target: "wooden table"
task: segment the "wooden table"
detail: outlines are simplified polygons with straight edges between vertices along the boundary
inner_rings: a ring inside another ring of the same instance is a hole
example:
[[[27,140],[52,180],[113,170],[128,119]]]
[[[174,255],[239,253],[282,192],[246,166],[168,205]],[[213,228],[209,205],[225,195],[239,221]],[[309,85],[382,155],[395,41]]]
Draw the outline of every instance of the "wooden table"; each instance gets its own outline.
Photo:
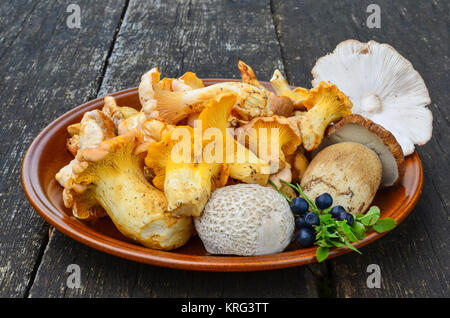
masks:
[[[0,8],[1,133],[0,138],[0,297],[217,297],[334,297],[449,297],[449,226],[450,182],[448,148],[450,144],[449,123],[449,1],[375,1],[381,7],[381,28],[368,28],[366,8],[372,1],[320,1],[316,0],[193,1],[88,0],[24,1],[1,1]],[[20,182],[20,168],[25,151],[33,139],[48,123],[75,106],[108,93],[138,85],[141,75],[156,64],[165,76],[174,77],[192,69],[201,77],[240,77],[235,63],[240,57],[253,67],[261,80],[268,80],[276,67],[284,72],[291,84],[310,88],[311,70],[317,58],[333,50],[337,43],[350,38],[366,41],[372,39],[390,44],[411,61],[424,78],[431,96],[434,119],[433,140],[417,150],[423,162],[425,180],[420,202],[407,220],[391,233],[378,241],[362,249],[363,255],[353,253],[316,265],[266,272],[242,273],[210,273],[175,270],[140,264],[107,255],[87,247],[51,229],[36,213],[25,198]],[[66,286],[68,264],[78,264],[81,269],[81,289],[71,289]],[[379,264],[381,271],[381,288],[369,289],[366,284],[368,264]],[[81,10],[80,28],[69,28],[66,21],[74,12],[66,12],[70,3],[77,3]]]

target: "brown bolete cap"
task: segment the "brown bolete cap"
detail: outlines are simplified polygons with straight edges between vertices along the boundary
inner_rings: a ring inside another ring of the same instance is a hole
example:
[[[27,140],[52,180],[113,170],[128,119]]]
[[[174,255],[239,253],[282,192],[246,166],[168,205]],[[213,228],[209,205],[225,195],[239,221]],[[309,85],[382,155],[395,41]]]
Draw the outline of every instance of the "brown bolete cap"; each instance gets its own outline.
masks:
[[[402,149],[393,134],[381,126],[362,116],[353,114],[345,117],[333,125],[328,127],[325,138],[319,148],[319,150],[332,144],[349,141],[356,142],[364,145],[374,151],[379,157],[381,161],[383,170],[382,175],[381,187],[387,187],[395,185],[401,180],[405,172],[405,161]]]

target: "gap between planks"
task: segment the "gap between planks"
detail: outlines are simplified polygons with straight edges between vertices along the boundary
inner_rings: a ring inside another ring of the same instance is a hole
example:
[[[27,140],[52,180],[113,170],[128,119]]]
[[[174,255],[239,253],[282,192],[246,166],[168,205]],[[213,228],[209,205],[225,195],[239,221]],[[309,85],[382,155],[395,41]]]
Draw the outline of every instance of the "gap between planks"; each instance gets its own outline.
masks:
[[[43,238],[40,246],[37,258],[35,264],[31,273],[30,279],[24,291],[23,298],[29,298],[30,291],[33,286],[34,285],[37,273],[42,262],[43,257],[48,246],[50,240],[54,233],[54,228],[50,225],[48,234]],[[97,97],[103,82],[105,73],[109,64],[109,60],[112,54],[121,26],[129,5],[130,0],[125,0],[119,20],[113,36],[113,39],[107,53],[99,76],[98,83],[95,94]]]

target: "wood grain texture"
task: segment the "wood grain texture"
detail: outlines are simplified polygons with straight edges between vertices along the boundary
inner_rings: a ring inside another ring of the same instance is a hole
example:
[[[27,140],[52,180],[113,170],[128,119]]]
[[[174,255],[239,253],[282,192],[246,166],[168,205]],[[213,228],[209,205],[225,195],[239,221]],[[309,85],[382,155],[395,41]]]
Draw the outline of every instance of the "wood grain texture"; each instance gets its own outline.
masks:
[[[291,84],[310,87],[312,78],[310,71],[319,57],[333,50],[338,43],[347,39],[356,39],[362,41],[374,40],[391,44],[404,56],[409,59],[422,76],[427,84],[432,102],[429,108],[433,111],[434,121],[433,139],[425,146],[417,148],[422,161],[425,179],[422,196],[417,206],[408,219],[391,233],[379,241],[362,249],[363,255],[349,254],[328,262],[333,289],[331,293],[340,297],[450,297],[449,281],[449,245],[448,234],[450,230],[449,217],[450,194],[449,163],[448,155],[450,140],[448,133],[450,111],[447,104],[449,99],[448,21],[449,1],[376,1],[381,9],[381,29],[370,29],[366,27],[366,8],[373,1],[301,1],[274,1],[273,8],[278,35],[280,39],[286,70]],[[379,290],[366,288],[366,280],[369,275],[366,271],[368,264],[377,264],[381,267],[382,286]]]
[[[20,183],[20,169],[25,150],[40,130],[57,117],[73,107],[96,96],[103,65],[109,48],[114,38],[115,29],[119,20],[120,12],[116,13],[115,8],[124,2],[104,0],[93,3],[86,1],[78,1],[82,11],[81,29],[69,29],[66,25],[67,7],[73,1],[1,1],[0,6],[0,73],[2,77],[0,96],[2,102],[0,144],[0,234],[0,297],[21,297],[27,294],[48,238],[48,227],[27,202]]]
[[[185,71],[194,71],[200,77],[238,78],[240,74],[237,68],[237,59],[242,59],[257,70],[257,75],[262,80],[269,80],[275,67],[283,70],[280,52],[271,15],[269,1],[226,1],[222,0],[208,1],[131,1],[117,40],[99,95],[104,95],[110,92],[137,86],[142,75],[153,67],[158,66],[163,77],[173,77],[182,75]]]
[[[239,77],[236,65],[237,58],[241,58],[254,67],[261,79],[269,79],[275,67],[282,69],[281,57],[268,1],[130,1],[113,50],[100,90],[99,95],[138,85],[141,74],[158,64],[164,76],[178,76],[191,69],[201,77]],[[211,273],[174,270],[134,263],[101,253],[78,243],[54,230],[30,292],[30,297],[222,297],[317,297],[316,282],[312,273],[305,267],[260,273]],[[79,264],[82,274],[81,289],[70,289],[66,288],[67,266],[72,263]]]

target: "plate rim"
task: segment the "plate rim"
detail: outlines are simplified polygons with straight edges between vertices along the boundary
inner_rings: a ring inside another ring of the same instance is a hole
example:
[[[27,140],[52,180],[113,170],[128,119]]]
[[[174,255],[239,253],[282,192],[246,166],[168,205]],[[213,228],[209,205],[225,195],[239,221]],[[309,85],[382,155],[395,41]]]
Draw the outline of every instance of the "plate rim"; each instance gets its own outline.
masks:
[[[58,130],[62,120],[85,108],[94,108],[103,105],[103,95],[66,112],[46,126],[34,139],[26,151],[21,168],[21,180],[24,191],[28,200],[41,217],[48,223],[64,234],[81,243],[105,253],[142,263],[164,267],[179,269],[201,271],[234,272],[270,270],[304,265],[317,262],[314,253],[308,253],[312,256],[302,255],[316,249],[316,246],[305,249],[284,252],[273,254],[257,256],[222,256],[208,255],[204,256],[175,253],[170,251],[161,251],[152,249],[116,239],[90,229],[86,232],[86,227],[82,228],[80,221],[66,215],[57,209],[48,199],[40,185],[36,170],[33,175],[33,164],[37,163],[43,148],[43,142],[51,136],[50,132]],[[423,183],[423,167],[419,156],[416,151],[410,156],[417,163],[418,174],[414,176],[416,191],[406,203],[402,201],[399,207],[394,212],[398,224],[402,223],[411,212],[417,203],[422,191]],[[380,233],[373,231],[362,240],[353,246],[360,248],[382,237],[390,232]],[[328,260],[353,251],[346,247],[331,249]],[[138,88],[134,87],[108,94],[108,96],[123,96],[135,94]],[[241,81],[237,79],[209,78],[202,80],[206,83],[214,83],[228,81]],[[75,222],[67,223],[67,219],[71,219]],[[261,84],[270,85],[266,81]]]

